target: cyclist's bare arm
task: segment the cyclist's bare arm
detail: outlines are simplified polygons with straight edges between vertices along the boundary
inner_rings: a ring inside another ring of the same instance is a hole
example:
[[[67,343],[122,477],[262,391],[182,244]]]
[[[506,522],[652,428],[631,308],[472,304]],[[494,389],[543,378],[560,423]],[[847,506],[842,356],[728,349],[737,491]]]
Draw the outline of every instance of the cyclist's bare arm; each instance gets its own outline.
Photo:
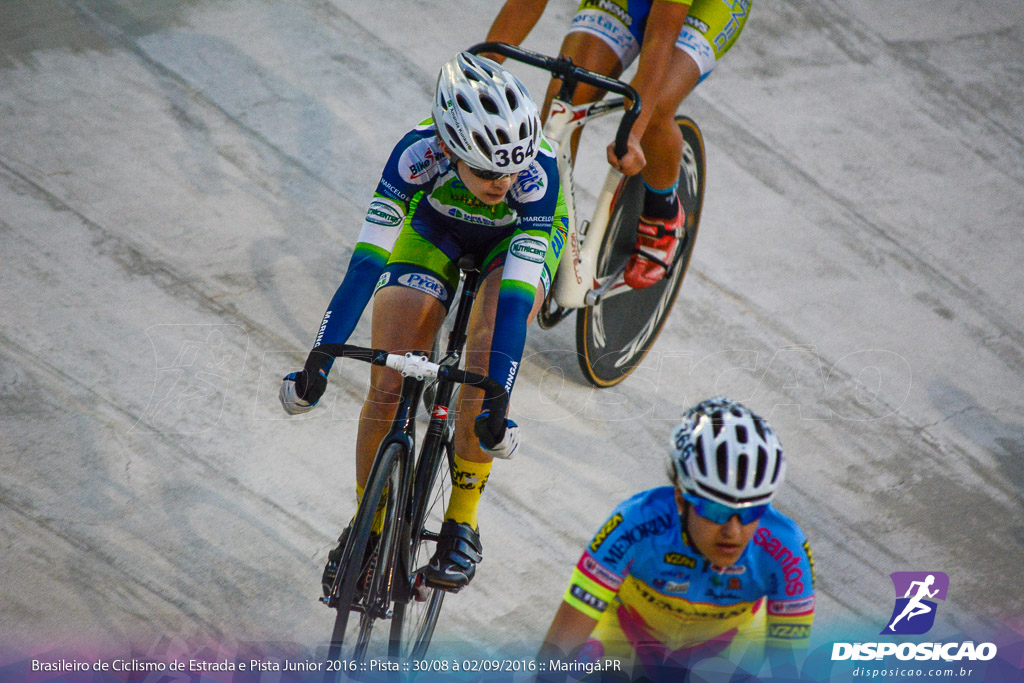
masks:
[[[636,75],[631,84],[637,91],[644,105],[632,130],[627,153],[621,160],[614,154],[613,147],[609,146],[607,153],[609,164],[627,175],[635,175],[647,164],[639,144],[659,100],[659,95],[672,68],[675,45],[690,8],[688,4],[655,0],[652,5],[642,43]]]
[[[538,661],[543,661],[565,658],[579,648],[588,638],[597,624],[597,620],[585,614],[563,600],[549,628],[537,657]]]
[[[547,4],[547,0],[507,0],[495,19],[487,35],[487,42],[501,42],[519,46],[534,27],[542,14]],[[500,63],[505,60],[503,56],[490,54],[483,55],[492,58]]]

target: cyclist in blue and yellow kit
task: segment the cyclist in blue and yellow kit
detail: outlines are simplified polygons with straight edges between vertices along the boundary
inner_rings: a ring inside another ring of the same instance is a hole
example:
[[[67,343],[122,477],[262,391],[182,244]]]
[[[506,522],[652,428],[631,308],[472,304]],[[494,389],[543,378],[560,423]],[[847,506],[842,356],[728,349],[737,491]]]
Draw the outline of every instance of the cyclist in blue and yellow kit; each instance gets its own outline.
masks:
[[[610,659],[633,660],[634,675],[643,674],[654,680],[676,675],[700,659],[721,653],[734,661],[753,655],[758,667],[767,645],[768,652],[807,646],[814,613],[815,598],[812,556],[805,535],[794,522],[780,513],[769,503],[783,482],[785,465],[781,446],[770,424],[741,404],[720,396],[689,409],[672,435],[670,465],[674,485],[643,491],[620,504],[592,539],[579,560],[541,650],[541,661],[573,654],[586,663]]]
[[[552,149],[543,137],[537,107],[522,83],[499,63],[462,52],[441,68],[431,117],[406,134],[392,152],[373,197],[347,271],[324,316],[315,344],[346,342],[366,305],[373,297],[372,346],[397,353],[431,348],[459,283],[459,259],[467,254],[475,257],[484,276],[470,320],[466,353],[467,368],[485,373],[512,393],[524,346],[527,323],[539,308],[556,267],[567,230],[567,215]],[[459,414],[477,416],[478,432],[471,421],[457,420],[452,491],[436,551],[424,575],[430,585],[456,591],[469,582],[482,555],[476,511],[494,456],[510,458],[518,446],[518,427],[508,419],[501,434],[489,434],[483,420],[488,411],[479,389],[467,386],[460,391]],[[370,389],[360,415],[356,451],[357,496],[361,497],[378,445],[388,431],[401,387],[401,377],[392,369],[372,367]],[[285,376],[280,393],[281,404],[290,415],[311,411],[325,391],[333,359],[311,351],[302,370]],[[344,532],[324,569],[324,591],[329,590],[345,540]]]
[[[559,51],[584,68],[617,78],[639,56],[638,69],[631,83],[641,97],[642,110],[631,135],[627,154],[619,160],[610,144],[607,151],[609,163],[629,176],[641,172],[647,188],[634,251],[624,276],[627,284],[636,289],[646,288],[661,280],[674,259],[685,236],[685,220],[676,195],[682,152],[682,135],[673,119],[683,99],[711,72],[717,61],[733,46],[748,18],[753,0],[582,0]],[[487,36],[487,40],[519,45],[534,27],[547,5],[547,0],[506,0]],[[574,95],[574,104],[598,100],[604,92],[582,84]],[[552,80],[542,109],[544,115],[560,84]]]

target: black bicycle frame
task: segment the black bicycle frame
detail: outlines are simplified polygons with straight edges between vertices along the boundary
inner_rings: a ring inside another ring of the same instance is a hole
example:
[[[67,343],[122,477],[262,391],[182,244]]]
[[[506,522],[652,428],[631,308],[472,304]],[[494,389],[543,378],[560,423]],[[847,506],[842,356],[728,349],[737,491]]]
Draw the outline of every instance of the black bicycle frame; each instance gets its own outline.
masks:
[[[391,600],[406,602],[411,598],[411,573],[417,568],[404,566],[410,542],[424,538],[437,541],[434,534],[423,535],[423,518],[413,518],[424,508],[424,497],[430,495],[442,455],[451,452],[451,434],[448,428],[448,410],[457,384],[464,383],[479,385],[486,381],[501,392],[491,420],[503,422],[507,398],[502,387],[485,377],[458,370],[457,366],[467,339],[470,315],[477,295],[481,274],[469,258],[458,263],[465,276],[444,358],[438,362],[448,371],[439,373],[431,415],[418,460],[414,463],[416,412],[421,399],[425,380],[404,376],[396,411],[390,430],[380,443],[374,461],[374,467],[385,450],[395,443],[402,445],[400,468],[402,487],[393,500],[408,501],[408,507],[400,505],[393,512],[398,516],[399,542],[391,546],[398,556],[389,558],[390,566],[402,566],[402,571],[387,576],[387,584],[374,601],[373,609],[383,611],[373,616],[383,617]],[[325,344],[312,349],[329,355],[354,358],[378,365],[383,364],[387,352],[341,344]],[[485,392],[494,398],[493,388]],[[396,579],[401,590],[396,591]]]

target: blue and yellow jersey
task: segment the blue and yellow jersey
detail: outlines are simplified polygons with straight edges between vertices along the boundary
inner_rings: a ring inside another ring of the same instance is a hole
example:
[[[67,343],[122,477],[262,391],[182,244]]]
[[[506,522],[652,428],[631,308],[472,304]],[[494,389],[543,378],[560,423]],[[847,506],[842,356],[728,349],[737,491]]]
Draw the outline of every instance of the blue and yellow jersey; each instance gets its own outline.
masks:
[[[620,504],[587,546],[572,575],[563,600],[598,622],[589,645],[600,647],[595,656],[607,656],[657,646],[664,655],[687,651],[713,641],[723,650],[737,638],[778,647],[806,646],[810,634],[815,600],[812,556],[805,536],[794,522],[770,507],[736,565],[725,567],[713,566],[686,540],[671,485],[642,492]]]

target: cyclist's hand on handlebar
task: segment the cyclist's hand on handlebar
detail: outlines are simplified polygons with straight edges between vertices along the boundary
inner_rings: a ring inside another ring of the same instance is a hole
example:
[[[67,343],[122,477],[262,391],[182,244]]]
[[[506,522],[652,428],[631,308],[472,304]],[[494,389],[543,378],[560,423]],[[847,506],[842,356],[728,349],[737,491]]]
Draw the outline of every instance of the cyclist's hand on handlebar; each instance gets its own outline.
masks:
[[[321,376],[310,387],[307,378],[307,374],[304,370],[299,372],[293,372],[284,377],[279,393],[279,399],[284,410],[290,415],[297,415],[305,413],[311,410],[316,406],[326,387],[326,377]]]
[[[519,444],[519,427],[514,421],[506,419],[501,434],[495,435],[491,433],[487,423],[490,414],[489,411],[484,411],[475,419],[474,430],[484,451],[493,457],[505,459],[510,459],[516,454]]]
[[[607,148],[607,160],[610,165],[621,172],[625,175],[630,176],[637,174],[646,166],[646,159],[642,149],[638,138],[634,135],[630,134],[627,145],[627,153],[620,159],[615,153],[614,149],[615,143],[611,142]]]

